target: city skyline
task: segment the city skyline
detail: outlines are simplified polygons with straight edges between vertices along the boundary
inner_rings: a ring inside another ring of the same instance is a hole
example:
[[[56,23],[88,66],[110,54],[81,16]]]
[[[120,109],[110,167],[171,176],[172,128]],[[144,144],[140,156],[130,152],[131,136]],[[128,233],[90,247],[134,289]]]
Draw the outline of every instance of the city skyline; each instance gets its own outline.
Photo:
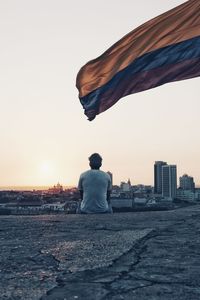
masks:
[[[176,164],[179,176],[186,173],[192,175],[196,184],[200,186],[200,159],[199,155],[200,143],[198,136],[200,106],[198,92],[199,78],[168,84],[164,86],[126,97],[118,102],[112,109],[99,116],[91,123],[86,120],[78,98],[78,92],[75,86],[76,75],[82,65],[99,55],[128,32],[150,19],[184,2],[180,0],[164,1],[153,0],[149,3],[144,0],[138,1],[125,0],[122,5],[120,1],[98,1],[87,0],[82,3],[61,0],[57,1],[37,0],[33,2],[11,0],[0,2],[1,60],[0,81],[1,85],[0,96],[1,109],[0,116],[0,136],[1,140],[0,159],[0,186],[51,186],[58,182],[72,186],[77,185],[79,174],[89,168],[88,159],[91,153],[98,152],[103,156],[102,171],[110,170],[113,174],[114,185],[130,178],[133,183],[153,184],[153,164],[157,159]]]
[[[154,182],[145,184],[142,182],[134,182],[133,178],[132,176],[133,184],[132,183],[131,186],[144,185],[148,186],[149,185],[153,187],[154,187],[154,193],[157,194],[162,194],[162,167],[175,167],[176,169],[176,175],[177,181],[176,186],[182,188],[186,185],[187,186],[191,186],[192,184],[198,188],[199,186],[200,185],[196,184],[194,178],[185,173],[181,175],[182,174],[178,175],[177,169],[177,165],[168,165],[168,163],[163,161],[155,161],[153,166],[152,164],[152,177],[154,178]],[[48,188],[52,186],[50,185],[43,185],[17,186],[1,186],[0,184],[0,190],[1,190],[6,187],[10,189],[11,188],[21,189],[23,187],[27,189],[27,188],[31,189],[31,188],[35,189],[40,188]],[[113,187],[115,185],[116,185],[120,186],[123,182],[123,184],[130,184],[131,180],[130,178],[126,178],[122,180],[122,179],[117,183],[113,180],[114,176],[112,172],[108,170],[109,171],[105,171],[110,175]],[[77,183],[76,185],[66,185],[61,183],[62,186],[65,188],[77,187]],[[60,185],[60,183],[58,180],[57,184],[59,185]],[[56,182],[52,185],[55,186]]]

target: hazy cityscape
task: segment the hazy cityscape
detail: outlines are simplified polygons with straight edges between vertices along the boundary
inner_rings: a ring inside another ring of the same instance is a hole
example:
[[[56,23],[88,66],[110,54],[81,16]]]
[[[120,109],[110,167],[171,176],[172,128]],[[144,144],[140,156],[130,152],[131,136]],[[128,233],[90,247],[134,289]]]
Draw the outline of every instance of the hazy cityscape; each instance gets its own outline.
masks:
[[[1,109],[0,126],[1,130],[0,171],[0,300],[185,300],[200,300],[200,162],[199,115],[200,107],[199,94],[200,72],[200,0],[174,0],[78,1],[40,1],[0,1],[1,45],[0,91]],[[97,151],[99,157],[97,165],[91,158]],[[89,169],[99,170],[99,165],[107,174],[95,171],[83,172]]]
[[[114,211],[162,210],[168,209],[172,209],[178,206],[198,203],[200,200],[200,188],[195,187],[194,177],[184,174],[177,179],[177,166],[169,164],[163,161],[156,161],[153,168],[154,186],[141,184],[134,185],[130,179],[123,181],[118,185],[113,184],[113,180],[114,174],[107,172],[111,178],[112,184],[111,203]],[[8,190],[6,188],[0,191],[0,214],[34,214],[57,213],[75,213],[80,197],[77,187],[67,187],[58,183],[52,187],[29,188],[13,189]]]

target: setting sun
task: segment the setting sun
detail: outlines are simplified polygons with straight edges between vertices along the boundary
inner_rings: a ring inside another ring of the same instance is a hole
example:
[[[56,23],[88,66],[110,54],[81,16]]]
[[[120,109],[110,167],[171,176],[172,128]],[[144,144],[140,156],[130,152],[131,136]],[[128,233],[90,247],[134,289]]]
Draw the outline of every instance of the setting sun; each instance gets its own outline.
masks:
[[[44,162],[42,162],[40,166],[40,174],[43,175],[48,176],[53,174],[53,168],[51,163],[46,161]]]
[[[39,179],[42,184],[51,184],[55,181],[57,181],[56,175],[55,172],[55,168],[51,161],[44,161],[40,163],[38,167],[38,175]]]

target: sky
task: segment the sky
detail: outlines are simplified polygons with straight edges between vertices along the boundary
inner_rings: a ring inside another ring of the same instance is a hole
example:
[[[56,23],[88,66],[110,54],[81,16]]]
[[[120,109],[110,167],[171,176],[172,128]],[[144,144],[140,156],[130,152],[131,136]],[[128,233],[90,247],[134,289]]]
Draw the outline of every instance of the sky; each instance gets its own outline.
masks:
[[[186,173],[194,177],[195,183],[200,184],[200,159],[199,118],[200,104],[198,94],[200,78],[167,84],[157,88],[122,98],[118,103],[91,122],[87,120],[78,98],[78,92],[75,86],[76,76],[80,68],[88,61],[97,57],[123,36],[146,21],[184,2],[180,0],[123,0],[84,0],[0,0],[0,108],[0,186],[35,185],[52,185],[58,182],[64,185],[76,185],[80,174],[89,168],[88,157],[94,152],[100,153],[103,158],[102,170],[112,172],[114,183],[117,184],[130,178],[132,184],[153,184],[153,165],[156,160],[162,160],[177,165],[178,177]]]

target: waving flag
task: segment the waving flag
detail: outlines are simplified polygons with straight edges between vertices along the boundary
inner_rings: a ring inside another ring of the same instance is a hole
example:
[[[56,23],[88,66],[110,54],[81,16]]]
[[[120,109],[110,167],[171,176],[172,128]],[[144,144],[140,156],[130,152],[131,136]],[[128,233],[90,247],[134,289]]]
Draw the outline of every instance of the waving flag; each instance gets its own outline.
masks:
[[[127,95],[139,92],[159,86],[166,83],[200,76],[200,0],[189,0],[181,5],[145,23],[129,33],[96,59],[90,61],[81,68],[77,76],[77,81],[76,85],[79,91],[79,97],[82,105],[89,120],[93,120],[95,116],[106,110],[116,103],[121,98]]]

